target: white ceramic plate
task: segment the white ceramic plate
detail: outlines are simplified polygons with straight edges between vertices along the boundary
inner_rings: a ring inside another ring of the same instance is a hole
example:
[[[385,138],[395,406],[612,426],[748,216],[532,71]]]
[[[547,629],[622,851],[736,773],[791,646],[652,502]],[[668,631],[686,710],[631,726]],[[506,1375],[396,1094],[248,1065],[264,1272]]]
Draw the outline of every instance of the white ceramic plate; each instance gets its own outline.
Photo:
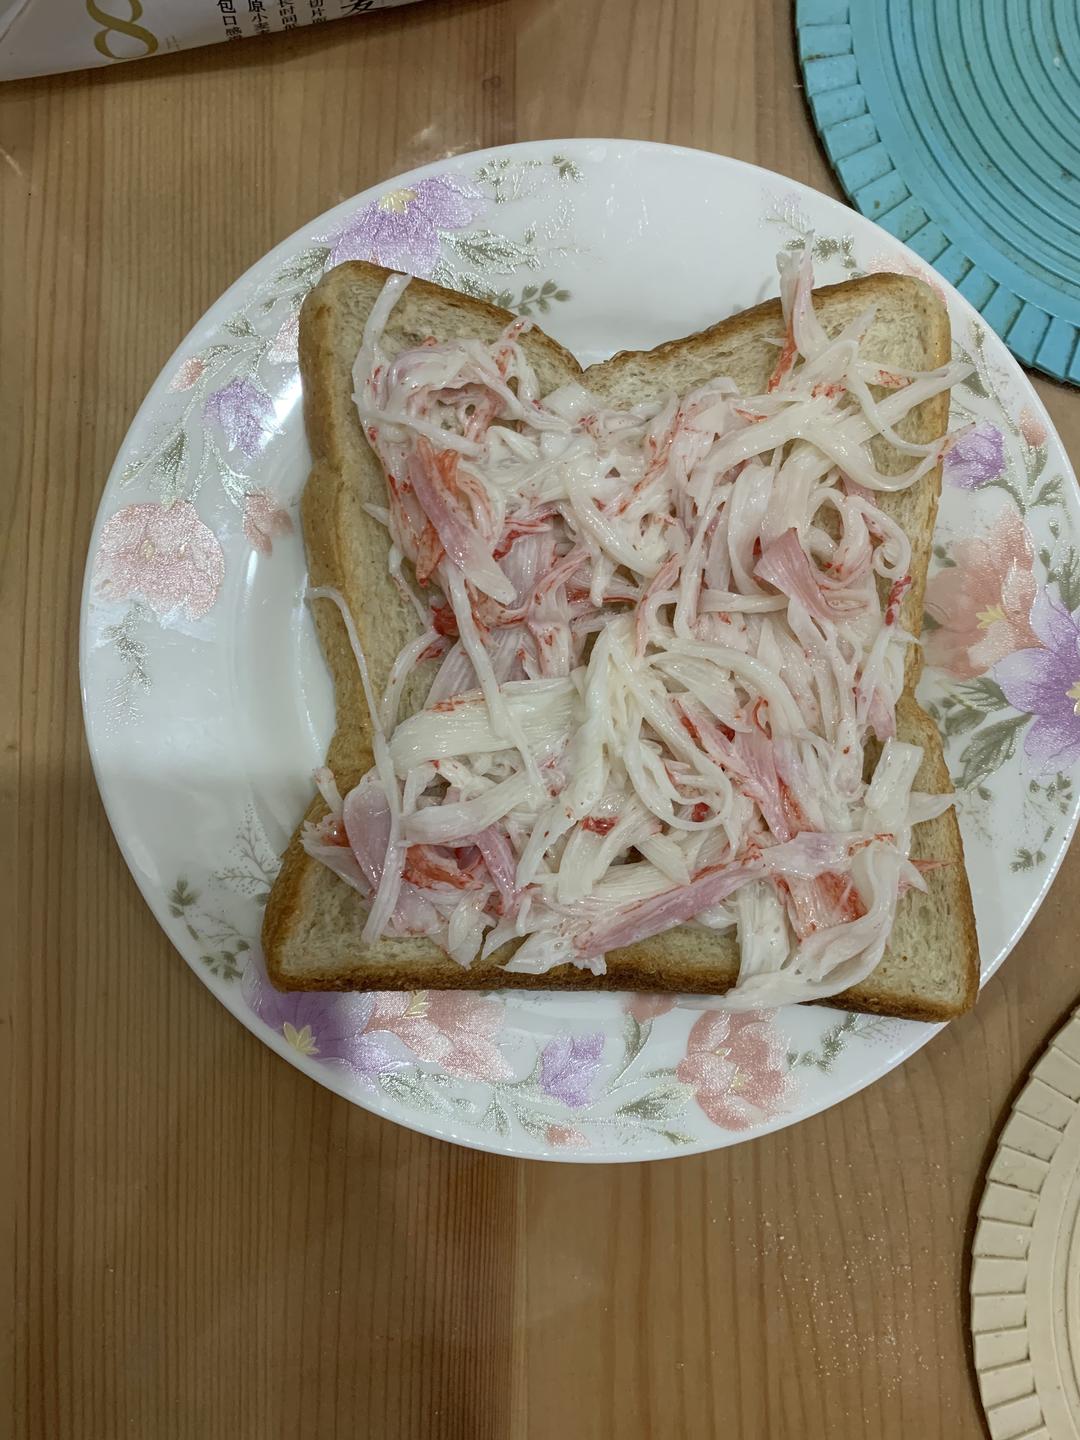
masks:
[[[135,419],[107,484],[93,538],[84,594],[81,657],[86,726],[101,791],[118,841],[144,895],[175,945],[223,1004],[289,1061],[358,1104],[435,1135],[507,1153],[565,1159],[636,1160],[719,1147],[795,1121],[866,1086],[932,1038],[934,1027],[807,1008],[728,1018],[642,997],[548,994],[276,995],[261,976],[257,932],[278,854],[305,807],[332,723],[331,689],[304,600],[305,568],[295,511],[307,470],[296,354],[297,307],[327,266],[349,257],[371,257],[488,296],[538,321],[586,362],[683,334],[776,293],[774,252],[812,242],[821,282],[881,269],[926,271],[910,252],[848,208],[780,177],[716,155],[635,141],[571,141],[518,145],[454,158],[394,179],[334,209],[271,251],[211,307],[166,366]],[[970,306],[931,274],[948,298],[957,346],[978,368],[955,396],[955,419],[977,427],[951,454],[935,550],[930,655],[946,667],[925,680],[957,783],[986,976],[1003,960],[1044,896],[1076,822],[1075,762],[1080,749],[1078,512],[1070,466],[1028,381]]]

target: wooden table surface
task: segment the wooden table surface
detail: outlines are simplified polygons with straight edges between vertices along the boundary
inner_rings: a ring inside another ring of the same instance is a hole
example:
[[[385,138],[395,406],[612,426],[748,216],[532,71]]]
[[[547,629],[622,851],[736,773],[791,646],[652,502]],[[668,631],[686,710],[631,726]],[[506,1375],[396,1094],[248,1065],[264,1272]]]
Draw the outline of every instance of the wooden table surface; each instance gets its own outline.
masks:
[[[982,1435],[966,1335],[966,1263],[973,1207],[995,1128],[1023,1070],[1078,996],[1075,941],[1080,858],[1075,850],[1029,933],[969,1015],[869,1091],[800,1126],[711,1155],[629,1167],[556,1167],[473,1154],[405,1131],[348,1105],[278,1060],[221,1008],[165,940],[127,873],[98,801],[83,735],[75,661],[79,598],[88,535],[109,466],[136,406],[178,340],[234,277],[302,222],[381,178],[449,153],[513,140],[582,134],[650,137],[730,153],[836,194],[807,117],[794,63],[788,0],[429,0],[412,8],[262,40],[0,88],[0,461],[2,794],[0,1032],[10,1083],[0,1231],[0,1434],[59,1437],[321,1437],[576,1440],[580,1437],[949,1437]],[[1080,395],[1037,382],[1072,455],[1080,460]]]

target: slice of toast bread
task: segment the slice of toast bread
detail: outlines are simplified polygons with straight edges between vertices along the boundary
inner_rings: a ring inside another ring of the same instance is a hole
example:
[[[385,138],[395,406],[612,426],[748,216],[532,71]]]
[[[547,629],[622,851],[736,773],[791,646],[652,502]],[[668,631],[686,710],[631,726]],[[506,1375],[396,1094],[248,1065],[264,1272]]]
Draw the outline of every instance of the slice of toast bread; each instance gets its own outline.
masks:
[[[504,972],[509,948],[465,971],[429,940],[385,938],[372,948],[360,942],[366,907],[353,890],[303,850],[296,830],[266,908],[263,937],[268,974],[281,989],[543,988],[645,990],[720,994],[738,978],[738,947],[733,932],[717,935],[685,926],[606,955],[607,972],[600,976],[566,965],[539,976]],[[352,398],[352,368],[368,314],[389,273],[365,262],[350,262],[331,271],[305,301],[300,325],[300,360],[313,467],[301,504],[311,586],[336,586],[350,607],[379,693],[402,646],[418,633],[418,621],[396,592],[388,572],[389,538],[362,506],[386,503],[385,481],[379,461],[366,443]],[[946,1020],[973,1004],[978,984],[977,942],[959,827],[953,810],[915,830],[913,857],[945,862],[927,874],[928,891],[903,897],[886,957],[868,979],[832,1002],[852,1008],[925,1020]],[[535,328],[521,338],[544,393],[577,378],[610,404],[625,406],[726,374],[748,395],[763,391],[776,359],[775,339],[783,329],[777,300],[649,352],[625,352],[583,372],[573,356]],[[949,359],[950,335],[946,310],[928,288],[907,276],[879,275],[815,291],[815,310],[830,334],[873,305],[877,315],[863,345],[864,356],[892,368],[933,369]],[[343,795],[372,764],[370,722],[343,622],[331,602],[312,602],[319,636],[334,682],[338,725],[326,758]],[[391,355],[426,338],[477,337],[491,342],[514,317],[495,307],[421,281],[412,281],[392,314],[382,343]],[[937,470],[910,490],[881,498],[913,542],[912,583],[900,617],[907,629],[918,635],[940,482]],[[912,697],[920,660],[915,646],[898,715],[898,734],[925,748],[916,787],[935,793],[951,790],[938,731]],[[907,440],[935,440],[947,426],[947,395],[918,406],[899,427]],[[436,665],[418,665],[404,690],[402,716],[421,708]],[[913,462],[879,439],[872,446],[878,468],[898,474]],[[317,796],[304,819],[319,819],[327,809]]]

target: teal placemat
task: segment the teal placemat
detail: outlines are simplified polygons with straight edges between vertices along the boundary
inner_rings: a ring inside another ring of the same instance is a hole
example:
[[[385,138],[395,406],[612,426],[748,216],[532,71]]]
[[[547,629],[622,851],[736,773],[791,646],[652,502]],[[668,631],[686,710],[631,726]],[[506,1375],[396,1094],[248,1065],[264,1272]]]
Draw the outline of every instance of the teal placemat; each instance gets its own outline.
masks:
[[[913,248],[975,305],[1023,363],[1080,384],[1080,0],[796,0],[796,23],[806,91],[821,139],[846,191],[857,209]]]

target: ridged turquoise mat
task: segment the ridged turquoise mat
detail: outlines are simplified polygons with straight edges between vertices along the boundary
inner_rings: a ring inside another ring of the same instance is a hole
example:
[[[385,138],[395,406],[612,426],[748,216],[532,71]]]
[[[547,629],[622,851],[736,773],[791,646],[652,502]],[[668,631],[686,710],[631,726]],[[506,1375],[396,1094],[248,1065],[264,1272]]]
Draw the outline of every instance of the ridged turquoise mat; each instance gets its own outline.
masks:
[[[912,248],[961,291],[1005,340],[1022,363],[1080,384],[1080,0],[795,0],[798,44],[807,95],[822,142],[849,197],[859,210]]]

